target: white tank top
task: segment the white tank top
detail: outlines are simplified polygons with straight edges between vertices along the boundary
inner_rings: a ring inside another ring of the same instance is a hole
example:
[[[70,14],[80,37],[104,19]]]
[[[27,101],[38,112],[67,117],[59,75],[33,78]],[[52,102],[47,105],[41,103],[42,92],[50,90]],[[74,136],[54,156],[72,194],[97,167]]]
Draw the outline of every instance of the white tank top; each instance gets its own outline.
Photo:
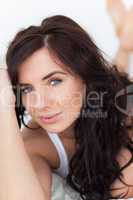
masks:
[[[60,161],[60,165],[58,169],[54,170],[54,171],[60,175],[65,178],[68,175],[69,171],[69,162],[67,154],[60,138],[58,135],[59,134],[54,133],[50,133],[49,131],[48,135],[55,147],[58,153]]]

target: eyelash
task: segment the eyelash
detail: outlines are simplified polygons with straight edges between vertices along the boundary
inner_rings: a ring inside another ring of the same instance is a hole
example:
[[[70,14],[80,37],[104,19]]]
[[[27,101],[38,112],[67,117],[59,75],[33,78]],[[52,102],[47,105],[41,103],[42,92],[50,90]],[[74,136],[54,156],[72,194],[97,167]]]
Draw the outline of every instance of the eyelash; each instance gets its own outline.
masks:
[[[26,92],[24,91],[30,89],[32,92],[32,88],[30,87],[26,87],[22,89],[21,88],[21,92],[24,94],[30,93],[28,92]],[[55,78],[48,81],[48,83],[51,83],[53,81],[59,81],[60,84],[62,81],[61,79]]]

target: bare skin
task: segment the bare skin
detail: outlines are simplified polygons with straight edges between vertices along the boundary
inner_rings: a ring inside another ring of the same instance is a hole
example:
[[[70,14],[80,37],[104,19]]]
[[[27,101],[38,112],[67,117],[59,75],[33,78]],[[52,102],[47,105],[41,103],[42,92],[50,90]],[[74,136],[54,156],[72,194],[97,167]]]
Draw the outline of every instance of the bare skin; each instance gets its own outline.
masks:
[[[116,35],[119,40],[119,47],[116,54],[114,61],[114,63],[119,67],[117,68],[121,71],[127,72],[131,55],[132,55],[133,49],[133,11],[133,7],[130,8],[130,10],[127,10],[122,0],[107,0],[107,8],[112,20],[114,27],[114,28]]]
[[[47,163],[43,161],[44,159],[35,155],[27,154],[21,135],[18,125],[16,117],[15,109],[15,97],[11,88],[11,84],[8,77],[7,71],[4,69],[0,69],[0,113],[1,117],[0,124],[1,135],[0,144],[0,158],[1,156],[0,165],[0,199],[3,200],[23,200],[23,199],[27,200],[31,198],[33,200],[50,200],[51,176],[51,172]],[[46,178],[43,181],[42,176]],[[33,166],[33,165],[35,166],[35,171]]]
[[[112,20],[115,30],[116,33],[119,38],[119,35],[121,35],[121,30],[123,22],[126,19],[124,19],[127,13],[125,12],[127,12],[123,2],[120,0],[106,0],[107,5],[107,9],[110,16],[111,16]]]
[[[118,36],[119,40],[120,44],[119,43],[119,48],[116,55],[115,60],[114,62],[118,65],[120,70],[126,72],[128,68],[131,56],[132,56],[133,50],[133,23],[132,25],[133,17],[133,8],[131,8],[128,12],[122,25],[122,27],[119,37]]]

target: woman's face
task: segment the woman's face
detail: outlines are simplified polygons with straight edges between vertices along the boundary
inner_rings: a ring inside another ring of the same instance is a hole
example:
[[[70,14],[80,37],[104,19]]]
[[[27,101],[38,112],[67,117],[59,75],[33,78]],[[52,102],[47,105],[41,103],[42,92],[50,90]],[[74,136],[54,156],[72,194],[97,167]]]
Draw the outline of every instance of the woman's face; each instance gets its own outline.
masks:
[[[62,67],[56,62],[54,60],[46,48],[41,48],[34,53],[27,59],[21,64],[19,71],[19,82],[21,86],[23,104],[28,112],[31,116],[34,121],[44,129],[49,132],[53,132],[60,133],[66,130],[71,127],[78,116],[79,116],[81,107],[83,103],[83,99],[85,92],[85,86],[82,80],[77,76],[70,73]],[[53,115],[58,114],[55,116]]]

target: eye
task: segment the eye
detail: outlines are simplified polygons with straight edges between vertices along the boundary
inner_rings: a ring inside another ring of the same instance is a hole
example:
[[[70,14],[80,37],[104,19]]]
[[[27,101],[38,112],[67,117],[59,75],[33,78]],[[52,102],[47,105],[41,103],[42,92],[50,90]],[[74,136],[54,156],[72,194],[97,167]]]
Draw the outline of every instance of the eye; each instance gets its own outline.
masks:
[[[60,79],[51,79],[50,82],[51,85],[54,86],[55,86],[62,82],[62,80]]]
[[[32,91],[32,88],[30,87],[24,87],[22,88],[21,86],[21,90],[22,94],[26,94]]]

